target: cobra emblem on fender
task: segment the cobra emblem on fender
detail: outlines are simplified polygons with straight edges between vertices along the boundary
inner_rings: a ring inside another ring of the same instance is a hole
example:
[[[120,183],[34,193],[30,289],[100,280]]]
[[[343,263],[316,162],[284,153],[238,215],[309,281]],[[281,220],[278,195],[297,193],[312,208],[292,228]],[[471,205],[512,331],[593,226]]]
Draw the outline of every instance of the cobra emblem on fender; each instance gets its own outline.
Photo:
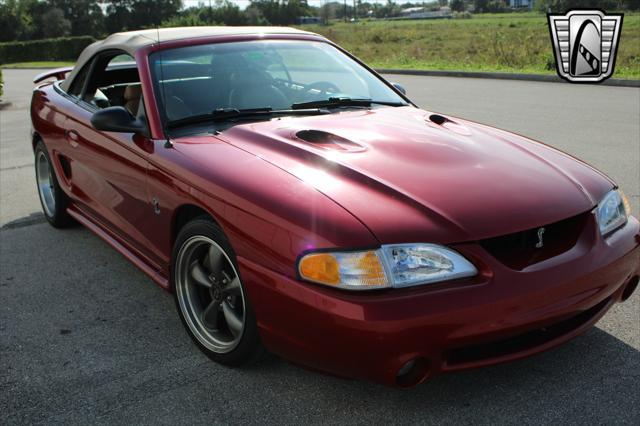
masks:
[[[537,230],[537,236],[538,240],[535,246],[537,248],[542,248],[544,245],[544,241],[543,236],[545,232],[545,228],[543,227],[542,227]]]

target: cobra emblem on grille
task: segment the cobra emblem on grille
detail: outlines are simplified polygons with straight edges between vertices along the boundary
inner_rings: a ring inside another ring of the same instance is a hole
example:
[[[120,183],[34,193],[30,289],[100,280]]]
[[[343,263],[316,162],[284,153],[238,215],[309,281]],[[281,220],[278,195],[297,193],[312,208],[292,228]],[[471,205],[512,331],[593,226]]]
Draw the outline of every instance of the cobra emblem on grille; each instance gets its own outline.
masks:
[[[542,248],[544,245],[544,241],[543,236],[545,232],[545,228],[543,227],[542,227],[537,230],[537,236],[538,240],[536,244],[535,245],[536,248]]]

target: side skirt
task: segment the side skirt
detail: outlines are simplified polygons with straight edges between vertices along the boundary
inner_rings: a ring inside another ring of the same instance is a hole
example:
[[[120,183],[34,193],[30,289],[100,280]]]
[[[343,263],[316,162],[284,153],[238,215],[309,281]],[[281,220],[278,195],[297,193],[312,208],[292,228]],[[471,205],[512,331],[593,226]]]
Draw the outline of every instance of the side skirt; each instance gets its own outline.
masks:
[[[169,280],[156,269],[144,261],[142,257],[129,248],[114,235],[92,220],[71,204],[66,211],[76,220],[95,234],[121,254],[146,274],[159,286],[165,290],[170,291]]]

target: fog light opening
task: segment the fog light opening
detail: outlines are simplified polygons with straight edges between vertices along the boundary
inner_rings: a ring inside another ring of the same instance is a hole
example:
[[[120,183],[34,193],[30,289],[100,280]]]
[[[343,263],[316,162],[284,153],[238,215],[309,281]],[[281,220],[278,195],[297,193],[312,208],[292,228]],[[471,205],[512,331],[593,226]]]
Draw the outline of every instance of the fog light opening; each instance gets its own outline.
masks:
[[[418,384],[425,380],[429,373],[429,361],[425,358],[415,358],[405,363],[398,371],[396,377],[396,383],[402,387],[410,387]]]
[[[631,278],[625,287],[622,294],[621,299],[623,302],[629,299],[632,295],[636,289],[640,280],[640,276],[633,276],[635,277]]]

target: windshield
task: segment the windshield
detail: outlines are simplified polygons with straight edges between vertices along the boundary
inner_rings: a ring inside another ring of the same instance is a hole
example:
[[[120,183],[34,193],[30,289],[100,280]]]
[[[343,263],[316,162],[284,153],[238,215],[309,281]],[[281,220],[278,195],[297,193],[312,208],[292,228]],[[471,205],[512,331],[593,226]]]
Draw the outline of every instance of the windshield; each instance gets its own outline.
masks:
[[[372,104],[403,105],[407,103],[378,78],[339,50],[327,43],[306,41],[261,40],[255,41],[199,45],[156,52],[149,57],[156,92],[161,100],[159,107],[164,120],[169,123],[186,122],[189,117],[201,116],[220,110],[249,110],[256,109],[287,110],[311,102],[344,99],[372,100]],[[348,102],[341,101],[334,105],[349,106]]]

